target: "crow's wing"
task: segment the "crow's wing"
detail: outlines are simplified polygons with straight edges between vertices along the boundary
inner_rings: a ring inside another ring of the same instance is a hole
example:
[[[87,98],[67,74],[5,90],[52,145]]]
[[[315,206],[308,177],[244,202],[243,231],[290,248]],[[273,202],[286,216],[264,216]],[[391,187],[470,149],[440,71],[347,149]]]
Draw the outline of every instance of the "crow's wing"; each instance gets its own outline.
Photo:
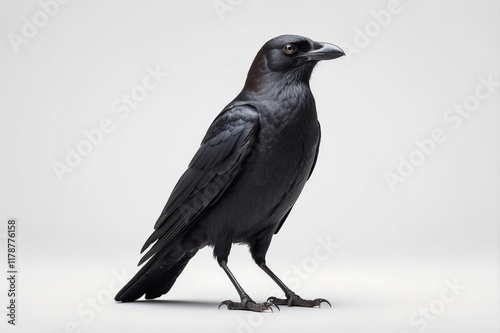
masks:
[[[155,243],[140,261],[139,265],[161,250],[166,248],[179,236],[191,227],[210,205],[214,204],[226,190],[240,170],[242,164],[249,152],[254,142],[259,123],[258,111],[251,105],[238,105],[225,110],[214,120],[186,172],[182,175],[170,196],[163,211],[154,226],[155,230],[143,246],[141,253],[151,245]]]

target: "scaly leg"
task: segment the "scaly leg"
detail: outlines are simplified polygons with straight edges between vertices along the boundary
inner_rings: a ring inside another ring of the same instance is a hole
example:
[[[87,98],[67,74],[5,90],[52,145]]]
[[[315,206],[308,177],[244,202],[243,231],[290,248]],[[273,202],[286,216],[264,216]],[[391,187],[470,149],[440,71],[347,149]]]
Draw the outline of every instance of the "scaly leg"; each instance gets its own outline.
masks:
[[[277,306],[269,301],[261,303],[257,303],[253,301],[243,289],[227,266],[226,261],[221,261],[220,264],[223,270],[224,270],[235,287],[240,297],[241,302],[234,302],[230,300],[226,300],[220,303],[219,308],[223,305],[226,305],[229,310],[246,310],[260,312],[267,310],[273,311],[272,306],[275,306],[279,309]]]
[[[305,300],[296,294],[285,285],[266,265],[264,259],[257,265],[262,269],[272,278],[285,293],[286,299],[282,299],[272,296],[268,298],[268,302],[271,302],[276,305],[300,306],[303,307],[313,307],[317,306],[321,307],[321,303],[327,303],[331,307],[330,301],[322,298],[318,298],[313,300]]]

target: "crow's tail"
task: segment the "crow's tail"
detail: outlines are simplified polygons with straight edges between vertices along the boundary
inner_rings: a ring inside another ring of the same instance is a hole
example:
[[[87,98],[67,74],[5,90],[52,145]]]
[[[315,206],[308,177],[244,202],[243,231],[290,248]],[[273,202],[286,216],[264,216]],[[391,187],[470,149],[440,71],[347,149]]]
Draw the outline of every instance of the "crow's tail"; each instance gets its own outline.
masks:
[[[136,300],[145,294],[145,299],[151,299],[156,298],[168,292],[189,261],[197,253],[197,249],[187,252],[173,251],[171,250],[166,253],[159,252],[144,265],[139,271],[118,293],[115,297],[115,301],[128,302]]]

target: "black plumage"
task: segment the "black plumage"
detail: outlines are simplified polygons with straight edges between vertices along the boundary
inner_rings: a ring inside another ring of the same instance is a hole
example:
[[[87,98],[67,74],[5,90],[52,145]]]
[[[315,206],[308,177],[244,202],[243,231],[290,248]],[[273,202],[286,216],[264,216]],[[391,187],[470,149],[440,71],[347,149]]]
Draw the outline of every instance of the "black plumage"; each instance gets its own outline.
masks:
[[[313,69],[318,61],[337,58],[344,55],[343,50],[332,44],[315,42],[307,38],[293,35],[283,35],[270,40],[261,48],[251,66],[243,89],[235,99],[227,105],[210,126],[198,150],[172,192],[165,207],[155,225],[155,230],[145,243],[142,252],[149,248],[139,264],[145,264],[114,299],[118,301],[133,301],[144,295],[149,299],[158,297],[168,292],[183,269],[198,250],[208,245],[213,247],[213,254],[238,291],[241,302],[224,301],[229,309],[241,309],[259,311],[269,309],[272,304],[284,304],[302,306],[318,306],[324,299],[304,300],[291,291],[266,265],[265,256],[273,236],[281,228],[314,168],[319,150],[320,130],[314,99],[309,86],[309,80]],[[268,302],[256,303],[245,293],[226,265],[233,242],[248,244],[253,259],[284,291],[286,299],[270,298]]]

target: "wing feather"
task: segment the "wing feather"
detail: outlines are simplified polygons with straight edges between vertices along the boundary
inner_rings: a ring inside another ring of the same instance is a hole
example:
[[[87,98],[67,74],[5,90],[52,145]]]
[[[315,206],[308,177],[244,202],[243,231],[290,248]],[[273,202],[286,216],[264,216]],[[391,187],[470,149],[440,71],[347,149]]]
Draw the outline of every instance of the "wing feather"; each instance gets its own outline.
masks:
[[[139,262],[140,265],[158,252],[166,248],[176,239],[195,224],[199,217],[201,217],[207,208],[215,203],[229,186],[238,173],[254,142],[259,123],[258,111],[251,105],[239,105],[224,110],[215,120],[210,127],[200,147],[191,161],[188,168],[179,180],[175,187],[155,225],[155,230],[147,240],[141,251],[142,253],[153,244]]]

